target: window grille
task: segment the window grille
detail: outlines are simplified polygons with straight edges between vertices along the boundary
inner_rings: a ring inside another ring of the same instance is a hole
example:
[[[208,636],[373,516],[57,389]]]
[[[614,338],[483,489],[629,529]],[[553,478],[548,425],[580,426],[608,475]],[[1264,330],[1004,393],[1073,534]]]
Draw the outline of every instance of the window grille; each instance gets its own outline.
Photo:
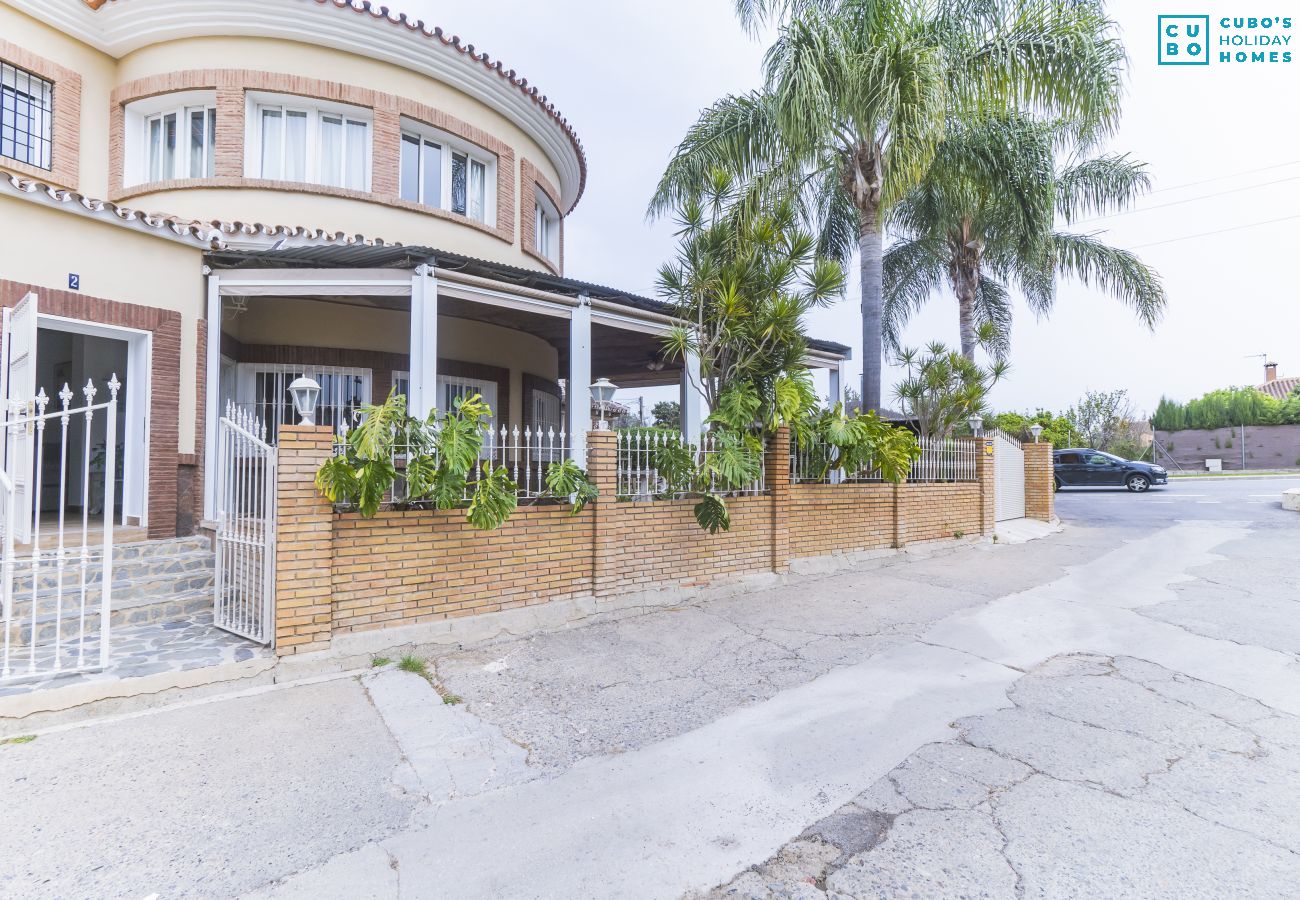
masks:
[[[0,155],[27,164],[48,170],[52,168],[53,83],[22,69],[0,62]]]

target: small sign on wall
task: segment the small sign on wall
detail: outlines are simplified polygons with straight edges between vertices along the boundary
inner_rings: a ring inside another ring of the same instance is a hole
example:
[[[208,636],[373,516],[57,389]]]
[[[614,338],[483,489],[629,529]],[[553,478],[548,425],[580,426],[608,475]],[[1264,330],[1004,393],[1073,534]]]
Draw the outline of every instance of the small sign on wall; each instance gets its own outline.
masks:
[[[68,278],[68,289],[72,291],[80,291],[80,278],[79,274],[69,273]]]
[[[984,456],[994,456],[994,443],[990,440],[986,440],[984,443]]]

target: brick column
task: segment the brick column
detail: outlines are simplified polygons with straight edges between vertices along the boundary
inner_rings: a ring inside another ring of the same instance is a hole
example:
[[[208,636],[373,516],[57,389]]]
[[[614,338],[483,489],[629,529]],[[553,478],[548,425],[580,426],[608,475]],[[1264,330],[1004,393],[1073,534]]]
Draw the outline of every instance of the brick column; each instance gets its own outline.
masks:
[[[1050,443],[1040,442],[1023,444],[1025,469],[1025,508],[1027,517],[1050,522],[1054,515],[1054,458],[1052,452],[1053,448]]]
[[[596,487],[600,495],[593,506],[594,514],[592,560],[593,594],[601,596],[609,592],[617,580],[612,561],[618,550],[614,524],[617,513],[617,437],[614,431],[593,430],[586,433],[587,445],[587,473],[589,479]]]
[[[980,515],[981,535],[991,535],[995,527],[995,461],[993,440],[989,438],[974,438],[977,447],[976,468],[980,491],[981,511]]]
[[[768,439],[764,460],[766,484],[772,498],[771,541],[771,565],[774,572],[781,573],[788,572],[790,559],[789,514],[791,498],[790,451],[791,434],[788,426],[780,426]]]
[[[279,656],[325,649],[330,645],[332,626],[332,532],[334,515],[330,502],[317,491],[314,482],[316,472],[332,453],[332,431],[328,426],[280,426],[278,436],[276,542],[276,650]]]

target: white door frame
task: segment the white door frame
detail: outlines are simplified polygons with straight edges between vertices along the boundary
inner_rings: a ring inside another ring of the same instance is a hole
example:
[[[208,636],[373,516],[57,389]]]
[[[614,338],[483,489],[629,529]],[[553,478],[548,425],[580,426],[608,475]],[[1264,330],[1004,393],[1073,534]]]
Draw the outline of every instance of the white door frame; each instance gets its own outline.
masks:
[[[38,327],[88,336],[123,341],[128,345],[127,373],[123,373],[126,389],[124,471],[121,524],[125,526],[130,518],[137,519],[140,527],[148,527],[149,452],[152,340],[152,332],[123,326],[108,325],[38,312]],[[81,391],[84,385],[69,385],[74,393],[73,406],[85,403]],[[107,386],[96,383],[98,391],[95,402],[104,402],[107,395]],[[57,408],[57,400],[52,396],[51,410]]]

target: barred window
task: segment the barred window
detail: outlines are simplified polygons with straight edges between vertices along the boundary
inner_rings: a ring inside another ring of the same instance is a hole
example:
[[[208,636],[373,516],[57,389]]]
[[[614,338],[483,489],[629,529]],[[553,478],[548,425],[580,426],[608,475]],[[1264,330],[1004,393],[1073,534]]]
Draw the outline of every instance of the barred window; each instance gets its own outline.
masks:
[[[45,169],[51,169],[52,157],[53,83],[24,70],[0,61],[0,156]]]

